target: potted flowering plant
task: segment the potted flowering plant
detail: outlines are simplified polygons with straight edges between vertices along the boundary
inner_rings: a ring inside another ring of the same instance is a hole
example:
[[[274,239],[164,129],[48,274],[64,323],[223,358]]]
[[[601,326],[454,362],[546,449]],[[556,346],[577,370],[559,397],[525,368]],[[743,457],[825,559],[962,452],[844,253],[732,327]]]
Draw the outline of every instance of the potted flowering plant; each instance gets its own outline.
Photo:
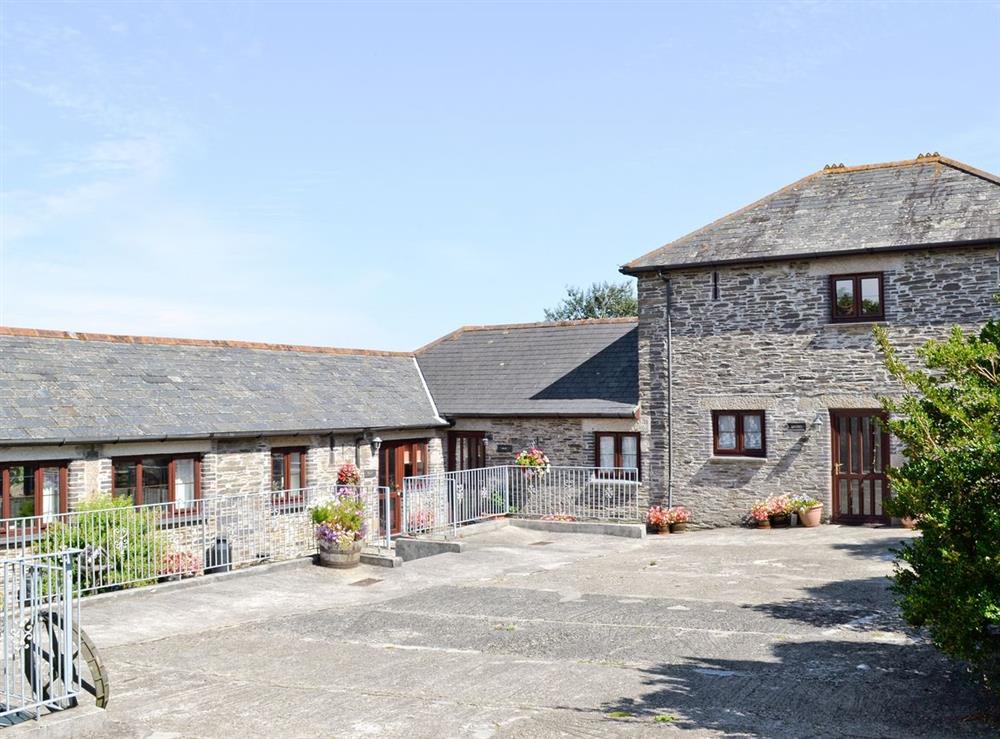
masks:
[[[522,450],[515,459],[514,464],[522,468],[526,476],[543,475],[549,470],[550,462],[546,454],[539,449],[533,447],[527,450]]]
[[[319,565],[337,568],[348,568],[356,566],[360,561],[364,537],[367,531],[364,503],[350,489],[342,488],[335,493],[333,498],[317,504],[311,510],[311,517],[315,527],[315,534],[319,548]]]
[[[757,528],[770,528],[770,507],[768,501],[757,501],[751,506],[750,513],[750,519],[755,522]]]
[[[669,524],[669,529],[671,533],[678,533],[686,531],[690,516],[689,512],[682,506],[668,508],[665,515]]]
[[[792,498],[791,504],[797,515],[799,525],[806,527],[815,527],[819,525],[822,513],[822,503],[811,496],[802,495]]]
[[[768,499],[768,503],[770,523],[772,528],[786,528],[791,526],[791,515],[793,508],[791,501],[787,496],[773,496]]]
[[[351,463],[345,463],[339,469],[337,475],[337,485],[356,487],[360,485],[362,481],[361,473],[355,465]]]
[[[666,510],[657,505],[652,505],[648,510],[646,515],[647,533],[654,533],[665,534],[670,533],[670,528]]]

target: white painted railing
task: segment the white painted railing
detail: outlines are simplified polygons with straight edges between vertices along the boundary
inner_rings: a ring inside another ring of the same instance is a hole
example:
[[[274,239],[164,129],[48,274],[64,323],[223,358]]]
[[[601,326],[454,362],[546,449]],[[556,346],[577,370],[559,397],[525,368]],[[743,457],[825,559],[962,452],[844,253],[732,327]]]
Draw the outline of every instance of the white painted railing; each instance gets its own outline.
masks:
[[[607,468],[552,466],[543,472],[521,467],[510,467],[510,501],[516,515],[530,517],[558,515],[587,520],[640,521],[638,469],[632,468]]]
[[[0,560],[73,549],[80,552],[74,566],[80,590],[83,594],[225,571],[254,564],[292,559],[312,555],[317,549],[309,508],[339,489],[350,489],[365,502],[366,542],[372,546],[388,546],[392,522],[384,519],[392,510],[380,505],[385,488],[329,485],[296,489],[200,499],[181,505],[168,503],[137,506],[122,505],[96,510],[78,510],[63,514],[0,520]]]
[[[43,711],[61,710],[74,706],[81,691],[80,650],[74,647],[79,629],[80,605],[73,569],[76,552],[66,551],[50,554],[21,557],[0,562],[0,607],[3,672],[0,688],[0,726],[13,724],[25,719],[37,719]]]
[[[507,465],[408,477],[404,479],[402,510],[403,532],[409,534],[455,532],[460,525],[507,515],[534,517],[561,515],[583,520],[640,521],[638,471],[634,468],[550,467],[545,470]]]

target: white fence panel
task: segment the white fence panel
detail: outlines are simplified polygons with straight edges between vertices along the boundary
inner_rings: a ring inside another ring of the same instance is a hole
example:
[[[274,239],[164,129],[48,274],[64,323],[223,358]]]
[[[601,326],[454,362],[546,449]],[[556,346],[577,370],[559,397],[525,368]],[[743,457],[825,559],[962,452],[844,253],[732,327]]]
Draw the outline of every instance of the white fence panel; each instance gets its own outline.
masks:
[[[0,562],[2,593],[2,633],[3,677],[0,695],[0,718],[5,723],[14,723],[19,719],[38,718],[43,710],[61,710],[74,706],[81,689],[80,651],[74,648],[74,638],[79,626],[79,593],[75,586],[73,568],[74,551],[66,551],[47,555],[22,557]]]
[[[403,480],[403,532],[411,534],[453,532],[461,525],[506,515],[531,516],[562,515],[580,519],[640,521],[638,471],[633,468],[614,469],[583,467],[550,467],[545,470],[507,465],[408,477]]]
[[[510,467],[510,485],[511,505],[516,509],[517,515],[538,517],[558,515],[582,519],[633,521],[640,521],[638,470],[634,468],[552,467],[544,471],[520,467]]]
[[[329,485],[195,500],[183,506],[169,503],[75,511],[63,514],[0,520],[0,560],[71,550],[81,552],[73,565],[81,593],[88,593],[150,584],[165,580],[220,572],[264,562],[282,561],[312,555],[317,549],[310,512],[312,505],[346,486]],[[371,486],[349,487],[365,502],[366,542],[375,546],[388,546],[392,524],[379,509],[385,490]]]

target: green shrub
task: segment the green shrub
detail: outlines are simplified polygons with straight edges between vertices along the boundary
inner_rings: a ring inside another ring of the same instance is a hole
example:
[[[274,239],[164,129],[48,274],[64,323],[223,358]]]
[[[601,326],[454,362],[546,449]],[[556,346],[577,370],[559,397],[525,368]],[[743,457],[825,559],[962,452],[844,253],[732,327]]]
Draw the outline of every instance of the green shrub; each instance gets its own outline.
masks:
[[[131,498],[115,498],[105,494],[81,502],[66,523],[50,523],[34,546],[35,553],[52,553],[76,548],[81,552],[75,559],[74,570],[81,588],[88,590],[104,590],[119,587],[139,587],[156,581],[161,557],[167,549],[157,527],[159,512],[156,508],[133,508]]]
[[[927,627],[935,644],[945,652],[970,663],[1000,693],[1000,324],[990,321],[978,335],[967,336],[956,327],[946,341],[930,341],[917,352],[926,368],[915,370],[901,362],[884,329],[875,330],[889,372],[903,383],[906,393],[899,401],[883,400],[884,408],[891,413],[889,429],[905,446],[906,464],[889,471],[894,496],[885,505],[892,515],[914,517],[921,535],[900,548],[892,584],[904,615],[911,624]]]

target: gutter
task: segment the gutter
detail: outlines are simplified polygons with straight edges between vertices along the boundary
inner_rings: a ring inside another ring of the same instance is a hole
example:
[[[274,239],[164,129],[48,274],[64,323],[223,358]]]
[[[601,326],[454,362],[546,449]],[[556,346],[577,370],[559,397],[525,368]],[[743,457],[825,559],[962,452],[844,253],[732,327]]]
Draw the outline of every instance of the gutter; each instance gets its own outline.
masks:
[[[666,345],[667,363],[667,506],[672,508],[673,476],[673,442],[672,383],[672,284],[670,278],[662,272],[658,272],[658,276],[665,284],[666,293],[665,310],[665,319],[667,331]]]
[[[486,412],[465,413],[460,411],[452,412],[445,412],[445,417],[452,419],[477,418],[600,418],[637,419],[638,406],[630,411],[609,412]]]
[[[675,264],[663,264],[638,267],[620,266],[619,272],[626,275],[635,276],[645,273],[660,273],[664,270],[676,270],[765,263],[797,261],[803,259],[819,259],[874,254],[928,250],[947,248],[1000,246],[1000,237],[913,245],[901,245],[882,247],[867,247],[835,251],[817,251],[777,255],[701,261],[679,262]]]
[[[147,443],[173,441],[205,440],[258,437],[263,436],[295,436],[340,434],[367,430],[372,431],[389,431],[443,427],[449,424],[439,416],[435,422],[402,426],[359,427],[351,428],[329,428],[289,430],[285,429],[181,434],[156,434],[136,436],[114,436],[83,438],[65,437],[61,438],[0,440],[0,448],[28,446],[54,446],[132,443],[138,442]]]

